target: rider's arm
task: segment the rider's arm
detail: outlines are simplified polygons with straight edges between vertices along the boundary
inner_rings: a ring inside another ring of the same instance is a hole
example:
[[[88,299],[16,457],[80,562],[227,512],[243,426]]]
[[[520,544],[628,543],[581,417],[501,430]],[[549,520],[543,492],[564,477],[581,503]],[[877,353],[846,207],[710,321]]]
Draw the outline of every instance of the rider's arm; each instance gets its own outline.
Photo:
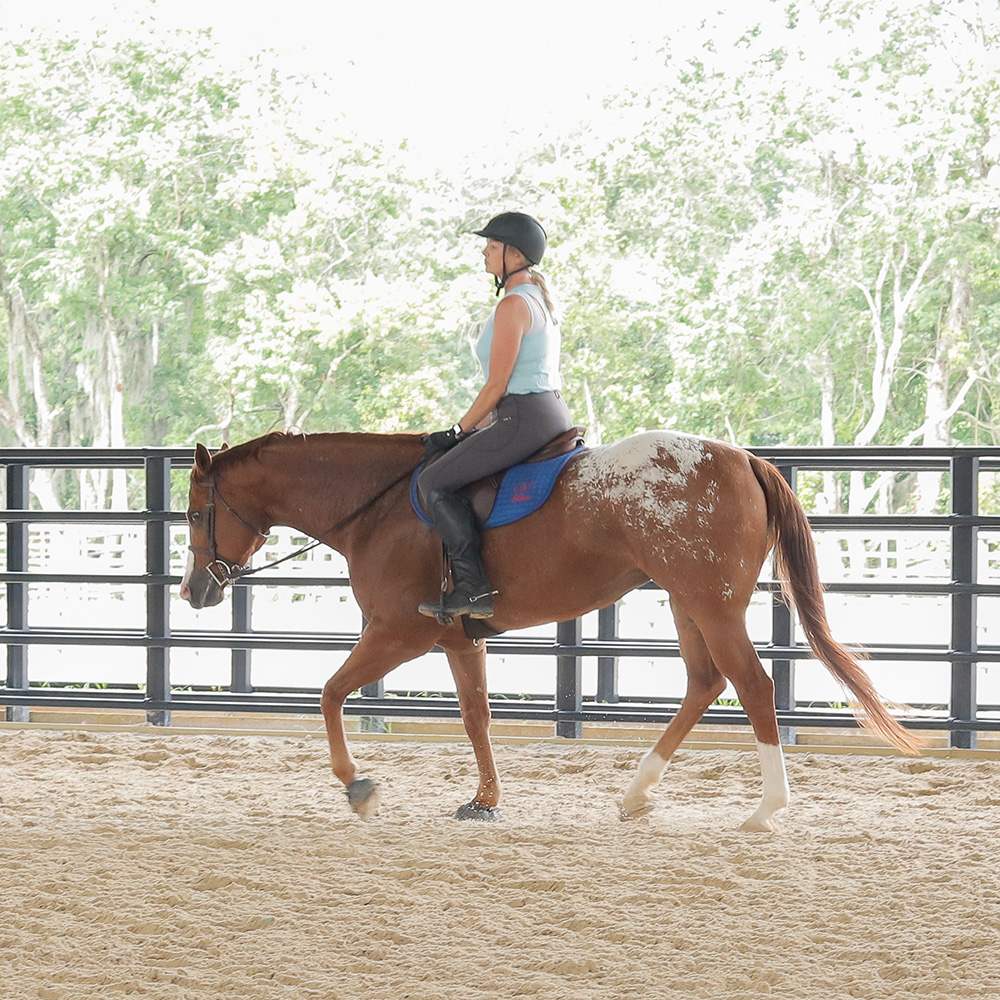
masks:
[[[520,295],[508,295],[498,304],[494,317],[494,329],[489,361],[489,378],[465,415],[459,422],[464,432],[487,425],[490,415],[506,392],[517,358],[523,336],[531,326],[531,317],[528,305]]]

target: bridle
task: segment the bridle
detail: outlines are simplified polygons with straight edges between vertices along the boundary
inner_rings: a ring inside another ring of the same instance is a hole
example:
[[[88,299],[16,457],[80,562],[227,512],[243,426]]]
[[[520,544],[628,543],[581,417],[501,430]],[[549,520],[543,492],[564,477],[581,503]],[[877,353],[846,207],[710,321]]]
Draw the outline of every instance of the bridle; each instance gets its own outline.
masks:
[[[203,511],[207,518],[206,530],[210,547],[202,547],[189,544],[188,549],[192,552],[211,556],[211,562],[206,566],[206,570],[220,589],[242,578],[279,565],[323,544],[322,538],[316,539],[308,545],[276,560],[254,568],[248,565],[241,565],[221,557],[218,553],[216,539],[216,499],[237,522],[259,538],[264,539],[269,537],[269,531],[261,531],[240,515],[222,496],[215,483],[211,482],[205,487],[208,495],[206,504],[202,511],[187,511],[187,519],[190,526],[200,522]],[[411,477],[423,463],[422,462],[403,473],[324,532],[325,536],[343,527],[369,508],[401,482]]]
[[[215,484],[211,483],[206,487],[208,496],[206,504],[202,511],[188,511],[187,518],[189,525],[193,525],[200,521],[203,512],[207,519],[206,530],[210,547],[202,547],[189,544],[188,549],[192,552],[211,556],[211,562],[206,566],[206,570],[220,589],[253,571],[249,565],[241,565],[221,557],[218,553],[216,539],[216,498],[238,523],[260,538],[265,539],[269,537],[269,532],[257,529],[232,508],[218,490]]]

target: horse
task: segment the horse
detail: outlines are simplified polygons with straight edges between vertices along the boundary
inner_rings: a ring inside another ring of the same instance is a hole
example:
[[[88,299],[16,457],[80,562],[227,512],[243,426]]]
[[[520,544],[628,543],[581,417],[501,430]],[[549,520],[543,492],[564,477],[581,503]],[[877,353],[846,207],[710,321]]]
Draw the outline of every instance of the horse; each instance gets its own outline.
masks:
[[[794,492],[772,464],[724,442],[668,431],[648,431],[614,443],[583,449],[563,469],[546,504],[523,520],[483,532],[483,557],[497,592],[491,625],[497,632],[575,618],[608,605],[650,580],[667,592],[688,677],[685,697],[660,738],[639,762],[619,805],[623,820],[640,816],[654,807],[653,790],[685,736],[731,681],[754,732],[762,779],[761,801],[741,829],[767,832],[790,798],[774,703],[774,688],[748,636],[744,618],[762,566],[772,548],[784,595],[794,604],[811,648],[850,695],[859,722],[903,753],[916,754],[922,741],[892,717],[862,666],[830,633],[809,522]],[[449,624],[419,614],[416,608],[441,590],[441,544],[433,529],[419,519],[410,502],[409,480],[423,457],[422,437],[416,434],[324,433],[308,435],[276,432],[212,454],[202,443],[196,446],[189,493],[190,553],[180,592],[195,610],[220,603],[226,585],[243,574],[273,525],[287,525],[335,549],[347,559],[352,589],[367,623],[357,645],[322,689],[321,703],[334,775],[344,785],[351,810],[369,819],[379,807],[378,782],[360,774],[345,737],[343,707],[348,695],[438,645],[445,651],[455,682],[463,722],[476,759],[479,782],[474,798],[457,809],[455,819],[493,820],[497,817],[502,788],[491,747],[485,642],[468,636],[459,619]]]

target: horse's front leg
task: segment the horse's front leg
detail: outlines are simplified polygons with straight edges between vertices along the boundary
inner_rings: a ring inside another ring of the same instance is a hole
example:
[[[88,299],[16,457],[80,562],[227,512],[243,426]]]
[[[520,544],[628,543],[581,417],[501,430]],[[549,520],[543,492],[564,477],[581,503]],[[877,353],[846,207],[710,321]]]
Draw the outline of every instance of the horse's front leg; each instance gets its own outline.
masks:
[[[479,784],[475,797],[456,811],[454,818],[464,820],[494,821],[499,818],[498,804],[501,796],[501,789],[489,735],[490,713],[486,683],[486,645],[481,641],[477,646],[445,650],[455,681],[464,724],[475,754],[479,776]]]
[[[362,687],[376,682],[401,663],[425,651],[423,647],[416,649],[406,645],[369,623],[360,640],[339,670],[324,686],[321,703],[330,750],[332,768],[337,778],[344,784],[351,809],[363,819],[369,819],[377,810],[379,801],[378,784],[373,779],[358,777],[356,763],[348,748],[343,721],[343,706],[348,696]]]

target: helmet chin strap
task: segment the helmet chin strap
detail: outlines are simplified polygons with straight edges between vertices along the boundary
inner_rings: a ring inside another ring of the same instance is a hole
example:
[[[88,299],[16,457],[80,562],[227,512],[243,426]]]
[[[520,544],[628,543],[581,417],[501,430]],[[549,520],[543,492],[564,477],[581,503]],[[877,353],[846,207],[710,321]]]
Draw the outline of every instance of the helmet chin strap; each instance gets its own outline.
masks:
[[[529,263],[512,271],[507,270],[506,254],[507,244],[503,244],[502,259],[503,274],[502,279],[494,274],[495,290],[495,295],[499,296],[501,291],[504,289],[509,277],[522,271],[528,270],[533,265]]]

